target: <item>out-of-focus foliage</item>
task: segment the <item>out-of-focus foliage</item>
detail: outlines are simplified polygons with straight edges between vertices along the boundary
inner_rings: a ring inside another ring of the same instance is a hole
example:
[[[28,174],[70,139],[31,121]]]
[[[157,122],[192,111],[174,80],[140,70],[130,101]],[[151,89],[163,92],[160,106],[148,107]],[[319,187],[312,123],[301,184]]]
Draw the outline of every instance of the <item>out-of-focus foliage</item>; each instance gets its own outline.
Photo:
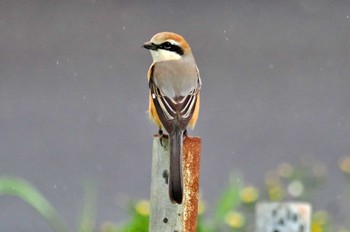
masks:
[[[58,214],[48,201],[42,196],[38,190],[37,190],[30,184],[24,180],[16,178],[10,177],[0,177],[0,195],[7,195],[17,197],[19,198],[34,208],[39,214],[45,218],[45,219],[50,225],[55,232],[68,232],[69,230],[58,215]]]
[[[268,172],[259,188],[242,180],[244,175],[235,173],[230,175],[228,185],[222,192],[214,207],[211,207],[211,215],[208,215],[206,202],[201,198],[199,202],[197,232],[223,232],[227,231],[244,232],[254,232],[254,214],[255,204],[260,201],[285,201],[289,200],[310,202],[313,206],[313,212],[311,224],[311,232],[350,232],[350,222],[337,219],[331,212],[328,212],[324,209],[320,209],[315,206],[314,201],[327,180],[327,168],[323,163],[313,160],[306,159],[301,161],[299,165],[293,165],[286,163],[282,163],[275,169]],[[97,194],[95,185],[85,184],[85,195],[83,209],[77,231],[82,232],[90,232],[94,231],[107,232],[147,232],[149,224],[149,214],[150,206],[148,200],[142,200],[133,202],[129,202],[125,205],[129,213],[129,220],[122,222],[117,222],[107,221],[99,225],[95,225],[95,218],[96,198]],[[69,231],[67,227],[50,204],[32,185],[21,179],[6,177],[0,178],[0,195],[9,195],[17,197],[21,199],[33,207],[41,215],[45,218],[54,231],[59,232]],[[347,179],[344,181],[345,193],[348,202],[350,199],[350,156],[342,158],[339,162],[339,168]]]

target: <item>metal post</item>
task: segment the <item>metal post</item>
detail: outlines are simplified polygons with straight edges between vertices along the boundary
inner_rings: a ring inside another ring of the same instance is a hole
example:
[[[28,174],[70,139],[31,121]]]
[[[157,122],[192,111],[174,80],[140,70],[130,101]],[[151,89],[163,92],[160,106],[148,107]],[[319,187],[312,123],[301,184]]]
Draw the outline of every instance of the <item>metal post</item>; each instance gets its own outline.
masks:
[[[152,232],[171,232],[195,232],[196,230],[198,207],[199,178],[200,162],[200,157],[201,139],[196,137],[185,137],[183,147],[183,160],[182,164],[183,172],[184,194],[183,203],[180,205],[171,203],[168,192],[169,153],[168,141],[163,138],[163,147],[160,143],[158,136],[154,136],[153,141],[152,176],[150,200],[151,209],[150,210],[150,220],[149,231]]]

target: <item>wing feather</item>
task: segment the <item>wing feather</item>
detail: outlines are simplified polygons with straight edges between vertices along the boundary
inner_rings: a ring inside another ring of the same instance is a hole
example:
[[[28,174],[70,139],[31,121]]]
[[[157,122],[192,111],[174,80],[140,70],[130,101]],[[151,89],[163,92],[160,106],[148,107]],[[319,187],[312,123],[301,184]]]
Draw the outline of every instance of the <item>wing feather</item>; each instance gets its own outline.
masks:
[[[159,118],[162,124],[167,131],[170,132],[173,130],[175,125],[179,126],[181,129],[185,130],[187,126],[193,115],[193,114],[197,100],[201,82],[198,75],[198,86],[185,96],[177,96],[173,98],[166,96],[154,82],[153,70],[151,70],[149,82],[149,86],[152,98],[154,104]]]

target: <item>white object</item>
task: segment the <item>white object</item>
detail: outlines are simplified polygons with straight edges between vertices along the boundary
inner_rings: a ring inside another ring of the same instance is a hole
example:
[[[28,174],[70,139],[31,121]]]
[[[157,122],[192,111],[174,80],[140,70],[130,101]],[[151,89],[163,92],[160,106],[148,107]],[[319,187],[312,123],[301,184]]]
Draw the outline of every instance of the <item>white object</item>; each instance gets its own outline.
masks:
[[[310,204],[301,202],[275,202],[271,203],[261,203],[257,204],[256,209],[256,227],[255,232],[310,232],[311,207]]]

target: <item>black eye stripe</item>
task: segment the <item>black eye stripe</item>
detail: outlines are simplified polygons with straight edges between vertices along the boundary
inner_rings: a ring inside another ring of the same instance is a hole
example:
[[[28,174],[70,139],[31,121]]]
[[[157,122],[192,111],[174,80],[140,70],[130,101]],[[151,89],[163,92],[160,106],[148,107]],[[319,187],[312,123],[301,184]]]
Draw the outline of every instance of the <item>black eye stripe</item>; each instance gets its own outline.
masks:
[[[179,46],[174,44],[171,44],[171,43],[167,41],[161,44],[157,45],[158,49],[161,49],[175,52],[180,55],[183,55],[184,53],[183,49]]]

